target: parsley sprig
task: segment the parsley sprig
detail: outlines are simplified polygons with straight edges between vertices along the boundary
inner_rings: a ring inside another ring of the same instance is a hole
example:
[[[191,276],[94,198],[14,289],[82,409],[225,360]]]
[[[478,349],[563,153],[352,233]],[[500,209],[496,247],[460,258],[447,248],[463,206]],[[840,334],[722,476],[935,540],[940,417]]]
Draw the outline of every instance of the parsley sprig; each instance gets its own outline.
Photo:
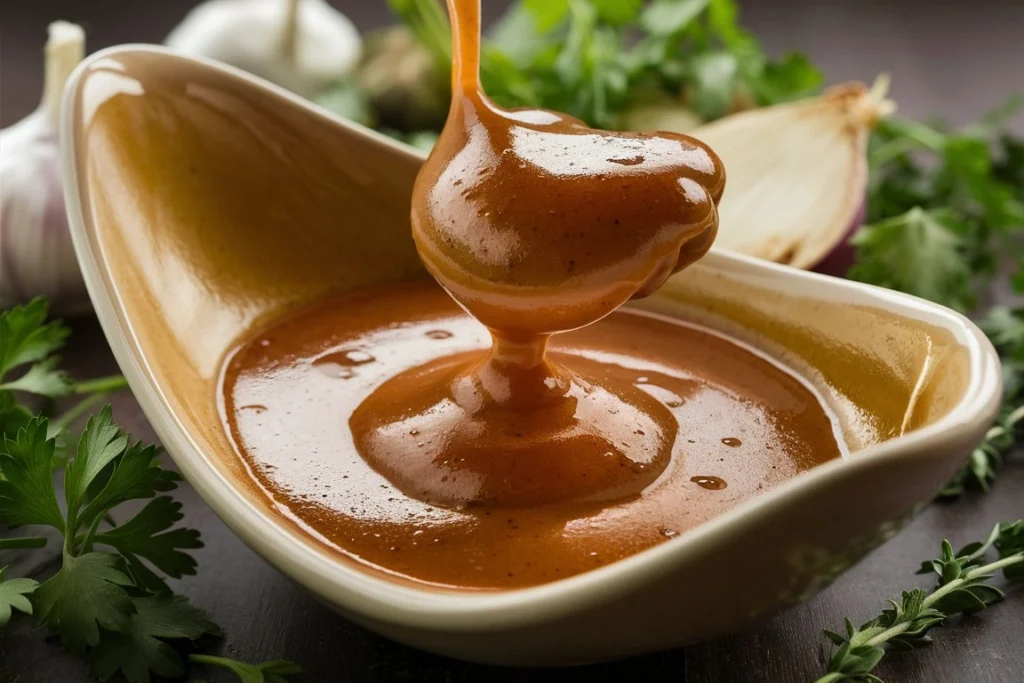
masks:
[[[57,367],[60,361],[58,354],[70,331],[58,321],[46,322],[48,310],[45,300],[40,298],[21,306],[9,309],[0,314],[0,433],[13,435],[35,416],[40,405],[44,412],[48,412],[54,399],[73,395],[82,396],[81,400],[63,415],[50,424],[51,436],[61,436],[75,419],[103,401],[109,394],[126,386],[124,378],[120,375],[77,382]]]
[[[884,683],[873,672],[889,648],[912,649],[931,641],[928,633],[955,615],[978,612],[1003,598],[1004,593],[990,582],[1000,570],[1008,581],[1024,580],[1024,519],[1011,523],[997,524],[984,541],[970,544],[955,553],[947,540],[942,541],[940,557],[922,564],[919,574],[935,573],[939,583],[931,592],[918,588],[903,592],[900,601],[890,601],[890,608],[857,629],[849,619],[845,619],[845,632],[841,634],[829,631],[824,633],[837,647],[828,664],[828,672],[815,683]],[[992,561],[988,556],[994,547],[1000,558]]]
[[[1013,179],[1024,171],[1024,159],[1012,157],[1020,143],[999,129],[1020,103],[1015,97],[981,123],[957,132],[902,119],[882,121],[873,139],[870,159],[872,168],[867,224],[856,237],[857,263],[849,274],[856,279],[918,295],[961,311],[972,311],[987,293],[1002,266],[1019,264],[1024,258],[1024,245],[1019,236],[1024,224],[1024,186]]]
[[[770,104],[815,92],[822,84],[822,74],[802,54],[789,54],[776,61],[768,59],[755,38],[740,25],[735,0],[589,0],[522,0],[513,4],[488,33],[481,47],[481,79],[490,97],[504,106],[541,106],[573,115],[603,129],[620,127],[625,109],[669,99],[702,119],[711,120],[735,110]],[[408,26],[433,57],[439,71],[446,74],[451,65],[450,28],[441,0],[388,0],[395,15]]]
[[[0,567],[0,629],[4,628],[11,619],[12,611],[16,610],[30,615],[34,612],[29,597],[39,585],[37,581],[26,578],[5,579],[6,567]]]
[[[167,495],[177,487],[181,476],[160,466],[156,447],[136,442],[114,423],[109,404],[91,416],[81,436],[74,439],[69,427],[111,391],[124,385],[123,377],[77,382],[58,369],[57,352],[70,331],[58,321],[47,322],[46,302],[37,300],[0,313],[0,522],[9,529],[50,527],[61,535],[60,568],[44,581],[6,577],[7,568],[0,569],[0,629],[6,626],[15,612],[33,616],[65,649],[85,657],[96,680],[147,683],[153,674],[171,679],[185,675],[186,664],[180,652],[205,635],[220,636],[221,630],[203,611],[172,591],[166,580],[196,574],[197,564],[190,551],[203,547],[198,531],[179,526],[182,505]],[[291,663],[274,662],[258,665],[193,655],[192,663],[217,663],[236,672],[245,683],[283,683],[300,669]],[[53,419],[33,411],[31,402],[74,394],[85,396],[65,414]],[[0,539],[0,550],[45,548],[47,537],[29,536]],[[147,501],[134,515],[119,523],[121,505],[134,501]]]

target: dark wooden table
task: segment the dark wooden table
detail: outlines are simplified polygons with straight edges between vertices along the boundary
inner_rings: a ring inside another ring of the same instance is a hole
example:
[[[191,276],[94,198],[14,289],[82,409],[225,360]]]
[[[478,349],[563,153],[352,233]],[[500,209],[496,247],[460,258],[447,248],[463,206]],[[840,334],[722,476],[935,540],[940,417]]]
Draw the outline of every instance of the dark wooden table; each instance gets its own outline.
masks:
[[[199,552],[200,576],[181,581],[178,588],[226,629],[223,651],[251,661],[288,657],[308,670],[307,680],[329,683],[437,682],[611,680],[686,683],[798,683],[816,679],[828,655],[820,629],[840,627],[844,615],[860,621],[877,614],[886,599],[927,580],[912,574],[921,560],[931,557],[945,536],[957,544],[982,536],[995,521],[1024,516],[1024,457],[1013,457],[993,492],[931,507],[896,539],[879,549],[816,598],[745,633],[675,651],[602,666],[568,670],[500,669],[464,664],[397,645],[349,623],[314,601],[235,538],[187,484],[177,494],[187,510],[186,523],[201,530],[207,547]],[[749,0],[745,5],[746,22],[773,53],[792,48],[807,51],[832,80],[871,79],[882,70],[894,74],[893,95],[910,116],[940,115],[954,122],[969,122],[1014,90],[1024,90],[1024,3],[1017,0],[975,0],[970,3],[937,3],[926,0]],[[119,42],[158,42],[192,2],[177,0],[143,3],[125,0],[5,0],[0,6],[3,43],[0,65],[0,121],[7,126],[36,106],[41,80],[40,50],[47,22],[60,17],[86,24],[91,50]],[[1019,683],[1024,681],[1024,591],[1016,591],[1002,604],[977,617],[960,619],[935,634],[937,642],[922,652],[888,656],[879,672],[889,683]],[[47,643],[27,620],[17,620],[0,641],[0,683],[71,683],[88,679],[81,662]],[[97,323],[89,319],[73,321],[74,334],[66,354],[66,367],[78,377],[88,377],[117,371]],[[115,417],[138,437],[151,440],[156,437],[130,394],[114,398]],[[388,18],[383,0],[335,0],[363,28],[381,24]],[[57,558],[35,551],[13,557],[14,574],[43,574]],[[215,671],[202,675],[210,682],[234,680]],[[484,0],[485,8],[492,16],[504,3]],[[1016,118],[1014,128],[1024,132],[1024,117]]]

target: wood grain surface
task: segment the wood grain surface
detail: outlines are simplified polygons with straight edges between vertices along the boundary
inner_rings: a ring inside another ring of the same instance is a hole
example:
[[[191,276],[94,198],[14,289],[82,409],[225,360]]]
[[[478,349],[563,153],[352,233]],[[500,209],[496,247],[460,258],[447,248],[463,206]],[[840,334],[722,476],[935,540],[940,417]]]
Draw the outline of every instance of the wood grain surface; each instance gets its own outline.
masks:
[[[931,507],[904,531],[815,598],[744,633],[677,651],[594,667],[553,670],[501,669],[464,664],[397,645],[345,621],[304,593],[235,538],[187,484],[176,496],[185,503],[186,524],[201,530],[207,546],[198,552],[200,575],[179,582],[178,589],[212,614],[228,635],[213,648],[252,661],[288,657],[307,669],[305,680],[325,683],[567,681],[640,681],[686,683],[799,683],[817,678],[830,651],[820,633],[823,628],[839,628],[844,615],[858,622],[876,615],[886,599],[929,580],[913,574],[921,560],[931,557],[946,536],[956,545],[982,536],[995,521],[1024,516],[1024,458],[1013,456],[993,492]],[[1014,91],[1024,90],[1024,3],[1019,0],[976,0],[970,3],[866,0],[749,0],[744,4],[745,22],[774,54],[791,48],[807,51],[832,80],[871,79],[882,70],[894,75],[893,94],[906,114],[917,117],[939,116],[956,123],[969,122]],[[123,0],[5,0],[0,3],[0,122],[6,126],[28,113],[38,102],[41,80],[41,48],[47,23],[59,17],[84,23],[92,50],[120,42],[159,42],[192,2],[182,0],[143,3]],[[935,634],[936,643],[921,651],[889,655],[878,672],[889,683],[1021,683],[1024,679],[1024,591],[1017,590],[1000,605],[976,617],[960,618]],[[17,619],[0,640],[0,683],[74,683],[89,679],[82,663],[52,645],[25,619]],[[92,319],[78,319],[64,359],[73,375],[84,378],[117,371],[98,325]],[[54,568],[58,553],[7,551],[2,563],[12,563],[12,575],[41,575]],[[133,398],[127,392],[114,398],[115,417],[138,438],[156,438]],[[383,0],[334,0],[362,28],[384,24],[388,16]],[[197,676],[212,683],[234,680],[219,671],[198,671]],[[505,3],[484,0],[485,12],[493,17]],[[1024,132],[1024,117],[1016,118],[1014,128]]]

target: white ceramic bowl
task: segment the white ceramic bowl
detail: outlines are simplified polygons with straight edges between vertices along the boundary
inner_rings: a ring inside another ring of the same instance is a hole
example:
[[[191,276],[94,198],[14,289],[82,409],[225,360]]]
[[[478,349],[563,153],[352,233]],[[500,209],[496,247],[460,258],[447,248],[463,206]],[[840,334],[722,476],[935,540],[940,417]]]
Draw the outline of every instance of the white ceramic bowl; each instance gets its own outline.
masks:
[[[78,68],[67,86],[61,129],[63,171],[70,222],[78,258],[102,327],[137,399],[184,476],[235,532],[276,567],[349,618],[404,643],[464,659],[522,665],[583,663],[669,648],[742,628],[762,616],[809,597],[908,521],[966,460],[996,414],[1001,391],[998,360],[988,340],[964,317],[928,302],[881,289],[714,251],[642,305],[728,331],[806,371],[840,417],[853,455],[815,468],[668,542],[592,572],[533,588],[501,592],[442,591],[384,578],[304,533],[251,478],[223,431],[216,400],[222,357],[248,328],[282,311],[336,292],[423,275],[408,228],[409,195],[421,156],[367,129],[343,121],[273,86],[233,69],[147,46],[123,46],[96,53]]]

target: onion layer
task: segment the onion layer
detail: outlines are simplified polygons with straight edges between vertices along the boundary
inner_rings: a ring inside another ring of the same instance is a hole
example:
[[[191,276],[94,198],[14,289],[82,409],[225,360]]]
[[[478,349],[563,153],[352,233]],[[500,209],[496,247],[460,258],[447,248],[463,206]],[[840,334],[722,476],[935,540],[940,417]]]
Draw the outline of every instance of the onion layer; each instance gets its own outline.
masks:
[[[709,144],[723,159],[727,175],[726,191],[719,207],[720,225],[716,246],[805,269],[817,268],[839,274],[848,268],[852,254],[845,242],[861,223],[867,187],[867,141],[876,122],[894,111],[896,106],[884,97],[889,81],[882,76],[871,89],[857,82],[834,87],[820,97],[739,113],[695,129],[689,134]]]

